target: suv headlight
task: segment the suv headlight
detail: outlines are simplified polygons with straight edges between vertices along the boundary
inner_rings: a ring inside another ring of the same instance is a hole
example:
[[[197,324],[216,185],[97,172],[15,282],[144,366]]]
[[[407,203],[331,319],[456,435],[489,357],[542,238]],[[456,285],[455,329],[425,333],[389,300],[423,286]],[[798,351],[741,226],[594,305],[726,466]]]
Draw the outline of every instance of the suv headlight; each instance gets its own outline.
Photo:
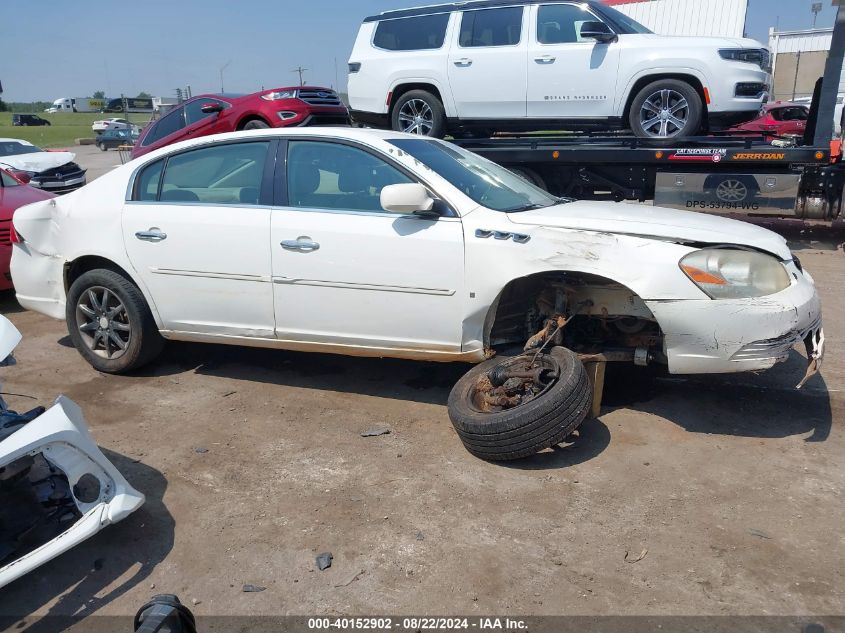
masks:
[[[713,299],[731,299],[761,297],[779,292],[790,286],[789,274],[783,264],[775,257],[752,251],[728,249],[702,249],[685,256],[679,263],[681,270],[700,288]]]
[[[293,99],[297,97],[297,90],[287,90],[283,91],[278,91],[270,92],[259,97],[264,100],[270,101],[286,99]]]
[[[756,64],[762,69],[769,70],[770,54],[767,49],[747,49],[741,48],[739,49],[719,49],[719,54],[723,59]]]

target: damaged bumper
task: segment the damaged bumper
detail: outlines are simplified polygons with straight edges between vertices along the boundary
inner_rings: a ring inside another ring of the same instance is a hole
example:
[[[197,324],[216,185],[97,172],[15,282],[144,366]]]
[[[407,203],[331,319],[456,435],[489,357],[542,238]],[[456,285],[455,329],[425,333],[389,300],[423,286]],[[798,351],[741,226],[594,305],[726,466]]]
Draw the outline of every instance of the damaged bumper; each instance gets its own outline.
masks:
[[[815,368],[807,378],[819,367],[824,352],[821,307],[812,278],[790,263],[787,268],[794,282],[787,290],[769,296],[750,299],[720,300],[646,301],[664,333],[664,344],[670,372],[677,374],[704,373],[723,373],[765,370],[786,359],[796,344],[809,341],[808,350],[809,361]]]

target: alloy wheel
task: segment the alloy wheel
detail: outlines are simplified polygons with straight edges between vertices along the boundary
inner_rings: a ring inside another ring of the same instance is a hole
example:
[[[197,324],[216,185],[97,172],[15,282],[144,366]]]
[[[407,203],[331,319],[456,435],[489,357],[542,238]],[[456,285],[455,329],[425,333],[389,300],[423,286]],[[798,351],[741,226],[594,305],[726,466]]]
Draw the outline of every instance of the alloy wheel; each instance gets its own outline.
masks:
[[[675,136],[685,128],[690,116],[690,106],[686,98],[679,92],[669,89],[662,89],[648,96],[641,107],[640,114],[640,125],[648,136],[658,138],[669,138]]]
[[[121,358],[128,348],[133,334],[125,306],[114,292],[102,286],[92,286],[82,293],[76,305],[76,321],[82,338],[87,347],[97,355],[110,360]]]
[[[748,195],[748,189],[746,185],[740,181],[735,179],[725,179],[719,183],[715,192],[718,199],[725,202],[740,202],[746,199]]]
[[[434,116],[431,107],[424,101],[420,99],[410,99],[401,106],[399,113],[399,117],[400,131],[407,133],[422,135],[429,136],[434,125]]]

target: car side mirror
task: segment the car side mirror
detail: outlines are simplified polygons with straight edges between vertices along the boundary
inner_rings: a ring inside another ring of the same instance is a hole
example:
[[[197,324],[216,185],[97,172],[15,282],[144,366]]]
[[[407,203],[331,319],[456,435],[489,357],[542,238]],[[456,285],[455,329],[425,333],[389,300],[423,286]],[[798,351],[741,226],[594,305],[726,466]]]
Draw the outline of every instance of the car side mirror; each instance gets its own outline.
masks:
[[[402,214],[427,213],[432,212],[435,201],[423,185],[416,183],[403,183],[384,186],[380,195],[380,202],[383,209],[390,212]]]
[[[222,105],[218,103],[210,102],[211,103],[206,103],[201,106],[201,112],[205,114],[211,114],[220,112],[224,109]]]
[[[610,43],[618,40],[617,34],[612,31],[608,25],[600,21],[587,21],[582,24],[580,32],[581,37],[594,39],[601,43]]]

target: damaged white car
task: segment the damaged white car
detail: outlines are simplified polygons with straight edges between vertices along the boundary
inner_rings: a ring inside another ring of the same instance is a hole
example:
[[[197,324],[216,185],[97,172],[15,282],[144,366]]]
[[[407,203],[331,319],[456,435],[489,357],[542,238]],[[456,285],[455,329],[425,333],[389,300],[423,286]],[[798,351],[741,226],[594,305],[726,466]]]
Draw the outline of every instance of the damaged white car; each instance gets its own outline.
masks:
[[[196,139],[164,148],[112,171],[75,194],[21,208],[16,214],[12,275],[21,305],[67,321],[69,333],[82,356],[101,372],[127,372],[155,358],[166,339],[428,360],[483,362],[456,385],[449,402],[450,416],[469,451],[492,460],[520,457],[560,441],[585,417],[593,395],[582,362],[664,363],[675,374],[756,371],[784,360],[795,344],[805,341],[814,370],[824,353],[820,306],[813,281],[777,234],[751,225],[713,216],[650,207],[556,199],[496,164],[442,141],[376,130],[314,128],[252,131]],[[510,356],[512,347],[529,351]]]
[[[79,406],[61,395],[50,409],[39,407],[23,414],[9,410],[0,397],[0,566],[0,588],[65,552],[110,524],[120,521],[142,505],[145,496],[132,488],[96,445],[89,434]],[[12,352],[22,337],[6,317],[0,316],[0,356],[3,367],[13,364]]]
[[[66,193],[82,187],[86,182],[86,170],[81,168],[74,160],[76,156],[74,153],[65,151],[46,151],[24,140],[9,138],[0,138],[0,166],[7,168],[21,181],[37,188],[56,194]]]

